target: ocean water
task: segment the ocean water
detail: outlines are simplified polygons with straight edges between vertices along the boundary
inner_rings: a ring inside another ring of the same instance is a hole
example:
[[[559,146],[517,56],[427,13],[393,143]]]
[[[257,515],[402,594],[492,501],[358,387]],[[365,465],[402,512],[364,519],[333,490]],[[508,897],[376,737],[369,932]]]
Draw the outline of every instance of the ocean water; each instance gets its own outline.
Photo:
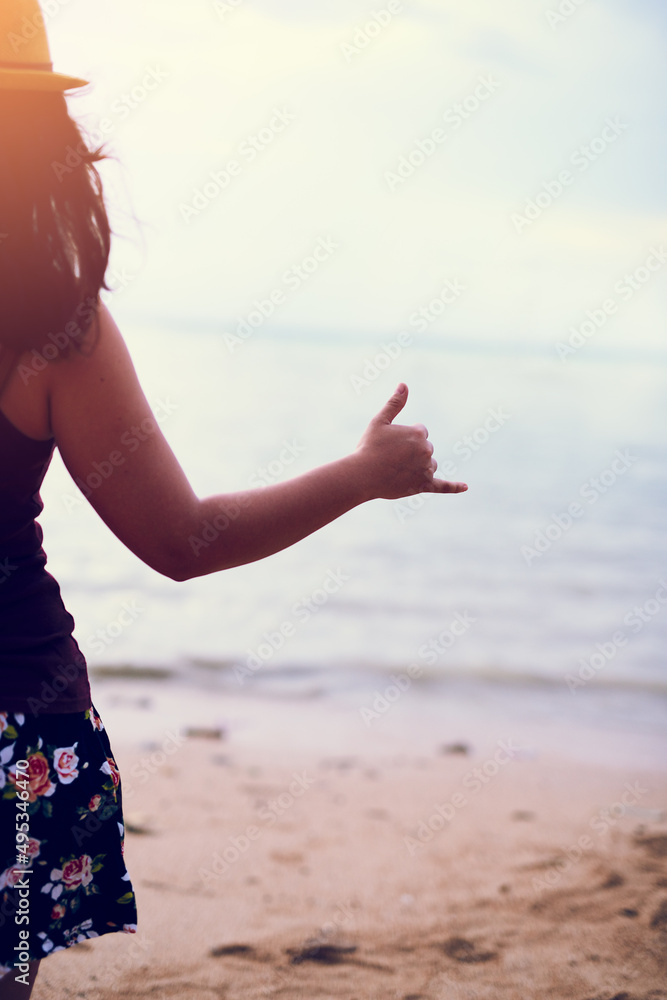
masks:
[[[90,93],[72,103],[92,130],[102,128],[114,159],[101,165],[115,236],[112,264],[113,307],[162,428],[199,496],[291,476],[353,450],[364,428],[401,379],[411,387],[403,421],[427,424],[441,466],[471,486],[467,494],[365,504],[300,544],[263,562],[180,584],[159,576],[127,552],[80,495],[56,458],[43,488],[45,547],[95,678],[96,698],[119,698],[114,727],[177,724],[184,711],[208,721],[233,709],[241,726],[252,701],[270,706],[260,725],[273,732],[275,700],[307,705],[322,728],[329,708],[341,733],[367,733],[358,711],[404,675],[410,692],[373,724],[373,733],[403,726],[408,742],[446,728],[449,739],[465,738],[472,717],[495,738],[522,731],[529,743],[558,722],[557,746],[578,732],[601,753],[667,730],[667,532],[667,357],[663,346],[664,274],[651,270],[649,288],[621,296],[616,280],[633,271],[643,285],[646,260],[663,238],[664,186],[656,180],[664,136],[656,115],[659,30],[627,4],[600,5],[554,32],[533,4],[526,4],[520,34],[477,6],[409,5],[386,34],[349,64],[339,46],[357,30],[359,8],[247,4],[221,18],[213,6],[118,2],[110,14],[102,3],[66,7],[48,26],[56,62],[94,81]],[[501,87],[403,186],[390,191],[385,173],[477,86],[480,74],[493,76]],[[340,244],[332,260],[248,338],[229,342],[240,316],[323,238]],[[518,232],[512,218],[600,131],[607,115],[617,115],[628,127],[530,227]],[[397,353],[393,323],[440,288],[445,278],[463,281],[471,294]],[[554,347],[574,319],[607,300],[613,289],[619,313],[562,361]],[[234,156],[243,172],[186,223],[182,207]],[[242,145],[269,126],[279,108],[295,119],[251,159]],[[150,93],[139,86],[153,66],[165,77]],[[639,72],[611,56],[614,39]],[[293,738],[305,715],[286,714]]]
[[[426,423],[442,470],[470,484],[467,494],[372,502],[353,511],[301,543],[265,561],[181,584],[159,576],[126,550],[83,499],[56,455],[43,489],[45,549],[77,625],[76,637],[93,670],[123,665],[164,668],[189,681],[231,691],[330,691],[372,677],[411,669],[414,682],[429,683],[444,678],[508,685],[544,685],[573,699],[584,691],[642,692],[662,700],[667,694],[667,443],[667,366],[661,357],[605,356],[587,349],[562,362],[553,351],[529,352],[423,337],[392,360],[379,340],[262,330],[231,346],[223,328],[187,330],[176,322],[141,322],[134,318],[123,325],[142,383],[173,449],[200,497],[286,478],[353,450],[366,424],[401,380],[408,382],[411,397],[399,421]]]

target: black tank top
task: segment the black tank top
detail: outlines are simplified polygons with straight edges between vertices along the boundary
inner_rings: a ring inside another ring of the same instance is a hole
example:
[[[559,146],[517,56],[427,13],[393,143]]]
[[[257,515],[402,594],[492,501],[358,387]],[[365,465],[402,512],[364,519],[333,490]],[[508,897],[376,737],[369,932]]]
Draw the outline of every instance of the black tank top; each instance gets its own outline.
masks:
[[[90,690],[85,659],[72,635],[74,620],[65,608],[57,582],[45,569],[46,555],[42,547],[42,528],[34,521],[44,508],[39,492],[55,448],[55,440],[40,441],[26,437],[0,410],[0,711],[21,712],[31,715],[78,712],[90,707]]]

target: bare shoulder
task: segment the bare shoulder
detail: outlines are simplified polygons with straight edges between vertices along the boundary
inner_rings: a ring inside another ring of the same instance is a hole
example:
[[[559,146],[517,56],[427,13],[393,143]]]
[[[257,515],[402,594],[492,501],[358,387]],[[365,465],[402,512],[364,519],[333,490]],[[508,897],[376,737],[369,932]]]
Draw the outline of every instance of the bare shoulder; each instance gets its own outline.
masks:
[[[155,449],[159,452],[158,441],[166,449],[166,444],[141,386],[125,341],[107,307],[101,304],[83,340],[64,357],[51,364],[48,379],[48,403],[51,431],[62,458],[75,480],[110,454],[124,453],[126,442],[136,427],[150,427]],[[129,472],[134,463],[124,456],[124,471]],[[146,459],[150,449],[146,446],[142,451],[142,459]]]
[[[106,380],[121,368],[133,368],[128,349],[119,329],[107,307],[100,301],[95,315],[82,341],[60,356],[48,368],[47,390],[49,398],[54,394],[58,394],[64,386],[71,388],[76,384],[80,393],[91,393],[99,390]]]
[[[22,433],[35,440],[49,440],[52,436],[50,431],[47,400],[45,393],[46,379],[38,377],[41,371],[48,366],[43,359],[40,365],[36,365],[36,358],[30,350],[21,354],[11,351],[3,346],[0,350],[0,409],[7,419]]]
[[[64,436],[69,437],[77,421],[85,421],[88,433],[93,437],[98,434],[102,440],[139,411],[147,416],[149,408],[141,387],[127,346],[119,328],[106,306],[100,302],[97,312],[82,342],[55,363],[49,366],[48,381],[48,405],[52,432],[59,446]]]
[[[99,388],[112,373],[128,382],[136,381],[130,356],[122,336],[108,309],[100,303],[96,314],[90,305],[82,306],[72,326],[72,333],[79,330],[77,323],[93,321],[81,343],[74,347],[71,335],[65,332],[50,334],[36,347],[19,354],[0,347],[0,407],[5,415],[21,432],[34,439],[47,440],[55,435],[52,418],[54,400],[61,415],[69,405],[79,407],[98,392]]]

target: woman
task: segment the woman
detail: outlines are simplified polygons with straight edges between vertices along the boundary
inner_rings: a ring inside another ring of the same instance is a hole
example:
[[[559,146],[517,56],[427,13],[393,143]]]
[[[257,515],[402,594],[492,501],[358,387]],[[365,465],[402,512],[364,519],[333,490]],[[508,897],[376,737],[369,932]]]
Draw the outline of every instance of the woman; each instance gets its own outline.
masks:
[[[92,704],[85,660],[71,634],[75,623],[63,605],[57,582],[46,572],[41,530],[34,522],[42,507],[38,492],[56,445],[74,480],[86,480],[95,469],[111,470],[87,496],[94,509],[123,543],[158,572],[180,582],[263,558],[291,545],[367,499],[404,497],[422,492],[459,493],[468,487],[433,478],[437,467],[425,427],[393,425],[408,396],[402,384],[367,428],[355,453],[287,482],[256,490],[197,498],[159,428],[140,386],[120,331],[99,298],[109,257],[109,227],[96,166],[101,151],[90,151],[67,111],[64,92],[86,82],[54,73],[37,0],[3,0],[0,18],[0,440],[0,982],[0,1000],[29,996],[40,958],[88,937],[136,928],[135,895],[123,861],[122,786],[104,727]],[[145,431],[140,449],[122,452],[119,443],[127,431],[140,425]],[[212,542],[197,544],[207,522],[227,525]]]

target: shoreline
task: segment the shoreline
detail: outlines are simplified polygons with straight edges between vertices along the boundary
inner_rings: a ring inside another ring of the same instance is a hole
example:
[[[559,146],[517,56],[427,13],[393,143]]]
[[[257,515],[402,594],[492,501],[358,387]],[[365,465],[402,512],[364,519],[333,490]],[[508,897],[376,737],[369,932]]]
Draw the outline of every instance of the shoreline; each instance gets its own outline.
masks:
[[[400,753],[431,755],[450,744],[464,744],[471,752],[488,753],[500,739],[512,739],[525,758],[551,757],[620,769],[631,767],[667,772],[667,703],[648,694],[635,697],[624,691],[592,690],[558,697],[538,686],[505,685],[491,682],[449,680],[401,689],[394,674],[363,679],[354,686],[339,682],[327,672],[328,688],[323,688],[318,677],[305,678],[296,672],[293,684],[226,689],[187,683],[182,678],[138,679],[97,677],[92,673],[93,701],[104,719],[114,747],[146,748],[159,745],[171,733],[187,733],[188,729],[216,731],[262,759],[267,753],[298,756],[303,753],[358,754],[375,758]]]

